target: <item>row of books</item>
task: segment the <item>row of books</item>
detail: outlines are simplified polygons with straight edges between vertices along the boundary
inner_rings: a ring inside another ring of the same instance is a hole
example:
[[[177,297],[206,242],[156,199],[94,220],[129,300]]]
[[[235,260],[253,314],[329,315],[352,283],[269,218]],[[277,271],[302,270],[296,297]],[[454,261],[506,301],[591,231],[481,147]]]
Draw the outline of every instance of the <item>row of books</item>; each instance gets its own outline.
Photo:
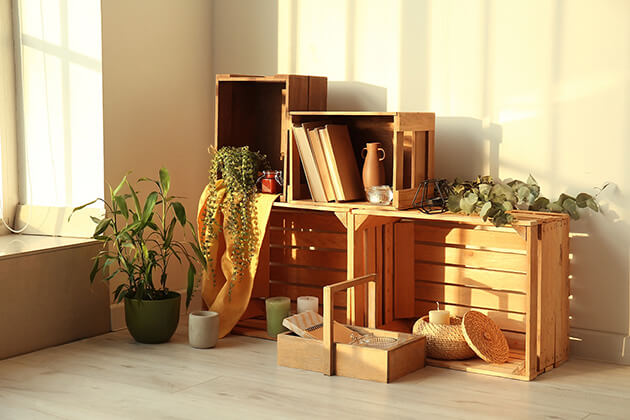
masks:
[[[359,172],[353,149],[348,127],[340,124],[327,124],[320,122],[309,122],[293,127],[293,132],[304,171],[311,194],[312,199],[317,202],[346,201],[359,200],[364,198],[363,184]]]

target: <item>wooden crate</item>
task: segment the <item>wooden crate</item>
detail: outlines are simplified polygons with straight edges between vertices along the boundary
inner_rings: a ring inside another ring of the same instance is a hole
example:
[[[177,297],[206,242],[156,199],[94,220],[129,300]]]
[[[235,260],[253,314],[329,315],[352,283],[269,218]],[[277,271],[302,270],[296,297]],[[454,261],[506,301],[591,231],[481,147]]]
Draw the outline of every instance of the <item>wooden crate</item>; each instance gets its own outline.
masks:
[[[385,160],[386,184],[391,185],[394,192],[394,199],[391,207],[398,209],[410,208],[417,187],[421,181],[434,177],[434,147],[435,113],[403,112],[291,112],[291,121],[294,126],[306,122],[318,122],[334,124],[344,124],[348,126],[358,167],[362,169],[361,151],[367,142],[379,141],[385,151]],[[301,163],[295,142],[291,133],[288,197],[289,202],[312,201],[302,173]],[[345,208],[355,208],[368,205],[368,203],[346,202],[344,203],[313,203],[319,205]]]
[[[286,176],[288,165],[288,144],[290,111],[325,110],[327,103],[327,77],[296,75],[252,76],[225,74],[217,74],[216,79],[215,128],[214,146],[218,148],[224,146],[249,146],[252,150],[261,152],[267,155],[273,169],[281,169]],[[281,201],[285,201],[284,193]]]
[[[369,324],[374,327],[375,321],[373,306],[375,302],[375,288],[376,274],[371,274],[324,287],[324,332],[322,341],[302,338],[289,332],[278,335],[277,352],[277,365],[320,372],[329,375],[336,375],[388,383],[425,366],[425,338],[404,333],[387,331],[371,328],[349,327],[362,334],[372,333],[377,336],[393,337],[400,341],[392,347],[383,349],[338,343],[334,343],[332,323],[332,306],[334,295],[347,289],[371,282],[369,308],[367,312],[371,314]]]
[[[511,352],[510,360],[504,364],[488,364],[479,359],[460,361],[427,360],[430,365],[526,380],[530,380],[565,361],[568,355],[569,314],[568,238],[569,216],[549,213],[513,212],[518,219],[512,226],[497,228],[474,217],[447,214],[434,216],[423,215],[418,212],[380,212],[400,219],[391,231],[393,247],[389,258],[393,260],[394,272],[392,282],[388,287],[386,276],[384,290],[392,290],[383,297],[384,328],[406,326],[436,307],[437,302],[457,316],[462,316],[467,310],[477,310],[490,316],[499,326],[507,337]],[[361,210],[355,210],[352,217],[385,217]],[[405,324],[402,319],[411,321]]]
[[[258,270],[255,278],[250,305],[235,329],[235,333],[267,338],[264,299],[271,296],[287,296],[291,299],[293,311],[298,297],[304,295],[317,296],[320,302],[320,312],[323,311],[323,286],[347,280],[347,233],[345,225],[346,213],[342,212],[337,213],[318,210],[305,210],[275,207],[272,211],[261,251]],[[342,292],[335,297],[334,306],[335,320],[345,323],[353,318],[349,316],[346,292]]]

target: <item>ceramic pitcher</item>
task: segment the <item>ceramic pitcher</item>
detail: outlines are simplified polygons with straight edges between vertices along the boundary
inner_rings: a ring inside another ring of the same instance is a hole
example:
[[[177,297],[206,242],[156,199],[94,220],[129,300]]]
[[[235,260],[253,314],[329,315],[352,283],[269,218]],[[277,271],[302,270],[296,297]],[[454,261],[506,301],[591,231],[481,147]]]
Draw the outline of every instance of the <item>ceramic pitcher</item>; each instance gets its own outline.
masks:
[[[367,189],[372,186],[379,186],[385,184],[385,171],[383,161],[385,158],[385,152],[380,143],[378,142],[371,142],[366,144],[366,147],[362,150],[361,155],[364,159],[363,171],[362,175],[363,179],[364,189]],[[378,156],[380,151],[383,156]]]

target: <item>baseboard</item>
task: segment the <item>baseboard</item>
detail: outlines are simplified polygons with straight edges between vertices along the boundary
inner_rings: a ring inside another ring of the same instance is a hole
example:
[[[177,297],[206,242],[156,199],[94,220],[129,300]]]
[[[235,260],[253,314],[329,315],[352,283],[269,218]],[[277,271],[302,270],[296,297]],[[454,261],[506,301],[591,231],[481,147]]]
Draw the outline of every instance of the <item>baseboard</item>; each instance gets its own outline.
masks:
[[[630,365],[630,336],[625,335],[599,331],[575,328],[571,328],[570,353],[572,357],[595,360],[619,364]]]
[[[111,317],[111,330],[116,331],[126,329],[126,326],[124,312],[124,307],[123,303],[115,303],[110,305]],[[186,289],[175,290],[182,295],[181,310],[181,315],[184,315],[190,312],[200,310],[202,307],[201,294],[198,290],[193,296],[188,309],[187,309],[185,305]]]

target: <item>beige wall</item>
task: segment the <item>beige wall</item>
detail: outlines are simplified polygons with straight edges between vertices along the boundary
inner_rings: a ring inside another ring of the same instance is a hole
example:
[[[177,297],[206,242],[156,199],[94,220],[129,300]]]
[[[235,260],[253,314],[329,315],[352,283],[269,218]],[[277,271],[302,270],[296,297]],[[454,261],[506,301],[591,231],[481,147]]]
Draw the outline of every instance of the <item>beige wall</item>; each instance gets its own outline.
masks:
[[[194,220],[199,195],[207,180],[208,162],[207,150],[212,138],[212,120],[211,105],[214,99],[213,78],[211,71],[211,0],[187,0],[183,2],[170,0],[104,0],[102,4],[103,54],[104,142],[105,181],[115,185],[127,171],[133,170],[133,179],[143,176],[157,177],[160,166],[167,166],[172,176],[171,188],[173,194],[187,197],[183,200],[188,216]],[[170,269],[169,274],[169,287],[176,290],[185,287],[184,270]]]
[[[573,300],[571,304],[572,334],[583,341],[574,341],[573,354],[630,363],[630,352],[623,351],[630,327],[630,195],[630,173],[627,162],[630,148],[630,2],[622,0],[597,1],[500,1],[390,0],[251,1],[215,0],[213,35],[215,68],[219,72],[326,74],[329,78],[329,109],[432,111],[437,113],[436,151],[437,175],[450,178],[488,173],[496,176],[525,178],[531,171],[548,195],[586,191],[611,180],[617,185],[601,195],[604,215],[589,215],[572,225],[572,230],[580,235],[572,239]],[[256,19],[275,10],[278,19]]]
[[[1,173],[0,192],[3,205],[1,217],[11,226],[14,216],[14,209],[18,202],[17,178],[18,180],[17,155],[16,120],[15,67],[13,43],[13,33],[11,0],[0,0],[0,154],[3,160],[0,166]],[[0,222],[0,236],[9,232]]]

